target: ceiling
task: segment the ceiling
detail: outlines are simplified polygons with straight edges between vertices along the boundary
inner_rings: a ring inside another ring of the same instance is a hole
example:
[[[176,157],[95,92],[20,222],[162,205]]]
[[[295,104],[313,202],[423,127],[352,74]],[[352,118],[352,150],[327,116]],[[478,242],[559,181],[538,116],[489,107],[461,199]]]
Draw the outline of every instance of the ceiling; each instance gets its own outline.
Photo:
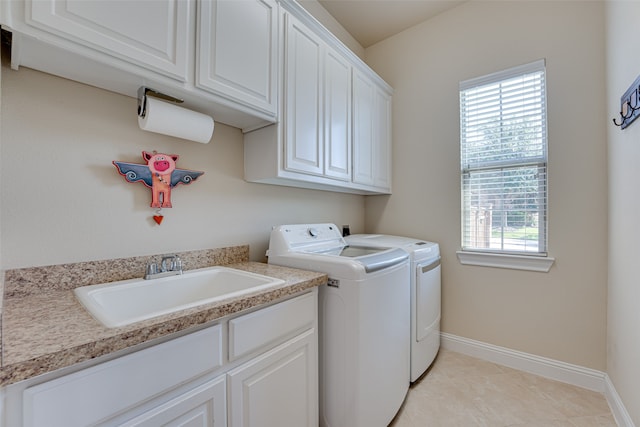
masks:
[[[365,48],[430,18],[449,9],[454,8],[467,0],[319,0],[320,4]]]

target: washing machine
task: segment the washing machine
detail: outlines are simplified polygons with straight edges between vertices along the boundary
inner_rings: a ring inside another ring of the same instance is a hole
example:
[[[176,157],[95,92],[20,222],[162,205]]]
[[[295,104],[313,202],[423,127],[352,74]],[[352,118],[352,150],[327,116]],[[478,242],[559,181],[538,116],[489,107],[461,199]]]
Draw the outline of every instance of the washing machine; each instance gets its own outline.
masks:
[[[319,341],[320,427],[385,427],[392,421],[403,402],[409,387],[410,363],[410,322],[407,314],[410,309],[410,288],[408,280],[410,267],[408,253],[401,249],[347,244],[337,226],[333,224],[297,224],[277,226],[271,231],[268,254],[268,263],[322,272],[329,276],[328,284],[319,288]]]
[[[441,290],[441,273],[439,244],[407,237],[376,234],[356,234],[345,237],[345,241],[351,245],[364,245],[372,247],[390,247],[403,249],[410,255],[411,263],[411,275],[410,279],[411,295],[411,351],[411,382],[416,381],[427,369],[432,363],[436,356],[440,346]]]

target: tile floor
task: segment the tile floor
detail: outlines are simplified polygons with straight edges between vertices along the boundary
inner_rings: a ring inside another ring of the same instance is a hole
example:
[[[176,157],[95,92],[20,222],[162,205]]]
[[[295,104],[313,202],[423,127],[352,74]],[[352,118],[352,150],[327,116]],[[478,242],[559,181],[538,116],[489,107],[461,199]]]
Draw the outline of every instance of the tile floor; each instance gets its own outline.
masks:
[[[484,361],[442,348],[433,365],[422,378],[412,385],[403,405],[390,427],[483,427],[617,427],[603,394],[558,382]]]

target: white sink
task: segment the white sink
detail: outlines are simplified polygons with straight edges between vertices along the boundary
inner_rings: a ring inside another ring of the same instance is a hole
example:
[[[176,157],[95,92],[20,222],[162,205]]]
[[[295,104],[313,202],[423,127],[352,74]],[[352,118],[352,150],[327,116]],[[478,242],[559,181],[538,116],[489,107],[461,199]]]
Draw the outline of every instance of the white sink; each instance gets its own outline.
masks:
[[[191,270],[179,275],[147,280],[141,279],[133,279],[109,283],[86,286],[74,289],[76,297],[93,316],[106,326],[111,328],[123,326],[143,320],[197,306],[247,294],[262,289],[283,284],[284,280],[225,267],[210,267],[201,269]]]

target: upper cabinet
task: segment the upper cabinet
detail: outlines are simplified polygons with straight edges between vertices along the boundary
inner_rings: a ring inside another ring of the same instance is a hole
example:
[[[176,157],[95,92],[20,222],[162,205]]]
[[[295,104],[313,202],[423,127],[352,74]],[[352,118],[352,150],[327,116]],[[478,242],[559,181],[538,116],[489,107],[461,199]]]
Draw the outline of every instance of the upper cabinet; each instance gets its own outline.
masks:
[[[186,107],[212,115],[215,120],[248,131],[277,121],[278,46],[277,41],[278,5],[274,0],[153,0],[133,0],[121,1],[99,0],[84,1],[72,0],[14,0],[0,3],[2,27],[13,32],[12,45],[12,68],[25,66],[133,97],[140,86],[146,86],[184,100]]]
[[[391,190],[391,88],[365,64],[293,2],[282,0],[282,42],[283,67],[280,122],[245,134],[245,180],[255,182],[360,194],[389,194]]]
[[[190,46],[189,31],[193,26],[191,9],[193,5],[189,2],[176,0],[126,1],[29,0],[25,4],[25,20],[27,24],[62,38],[140,65],[153,71],[162,73],[181,81],[187,81]]]
[[[353,159],[353,181],[360,184],[368,185],[390,191],[391,187],[391,93],[380,86],[375,84],[370,77],[359,72],[354,74],[353,103],[354,124]]]
[[[333,49],[327,49],[325,56],[324,79],[324,141],[325,175],[332,178],[347,181],[351,181],[352,159],[352,66],[348,59]]]
[[[277,107],[277,44],[278,6],[275,0],[246,0],[242,1],[226,0],[208,1],[198,1],[198,47],[197,86],[215,93],[221,93],[238,102],[253,106],[275,116]]]
[[[351,66],[347,59],[331,48],[316,34],[290,14],[285,14],[284,18],[286,23],[284,57],[285,55],[284,88],[283,101],[285,109],[282,120],[286,127],[284,135],[285,170],[346,181],[350,180],[351,142]]]
[[[286,126],[284,136],[286,142],[285,159],[285,169],[290,171],[306,173],[316,175],[323,175],[324,169],[322,114],[322,98],[323,56],[324,48],[322,40],[292,17],[286,14],[285,19],[285,70],[283,86],[285,90],[284,109],[283,120]]]

